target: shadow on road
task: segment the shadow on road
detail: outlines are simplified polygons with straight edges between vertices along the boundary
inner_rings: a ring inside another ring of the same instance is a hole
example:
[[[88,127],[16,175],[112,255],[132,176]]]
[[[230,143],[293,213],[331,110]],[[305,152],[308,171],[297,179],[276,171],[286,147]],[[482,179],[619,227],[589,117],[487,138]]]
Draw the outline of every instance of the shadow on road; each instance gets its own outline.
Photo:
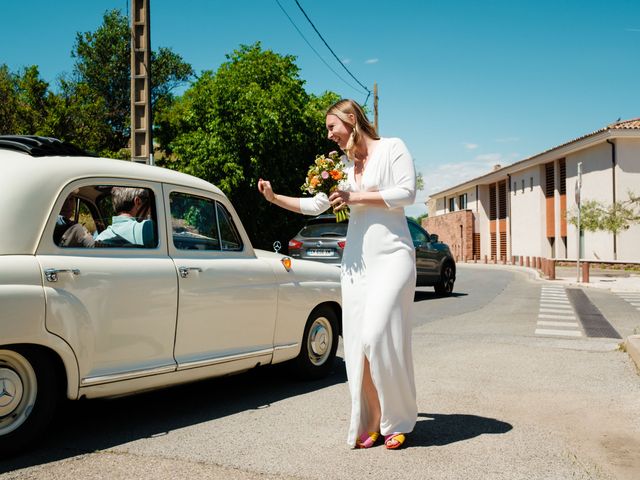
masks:
[[[446,298],[464,297],[469,295],[467,293],[463,293],[455,292],[451,293],[448,297],[443,297],[435,293],[435,291],[428,291],[416,290],[414,294],[414,302],[418,302],[428,300]]]
[[[45,464],[86,453],[109,448],[140,439],[163,435],[170,431],[213,420],[245,411],[266,408],[272,403],[346,382],[346,372],[343,359],[337,356],[332,374],[320,381],[295,381],[285,365],[267,366],[238,375],[213,379],[127,397],[66,402],[58,412],[55,423],[51,425],[39,447],[20,456],[0,462],[0,474],[18,469]]]
[[[417,447],[442,446],[476,437],[483,434],[505,434],[514,428],[511,424],[491,418],[462,414],[442,414],[418,413],[419,419],[410,438],[409,447],[415,446]]]

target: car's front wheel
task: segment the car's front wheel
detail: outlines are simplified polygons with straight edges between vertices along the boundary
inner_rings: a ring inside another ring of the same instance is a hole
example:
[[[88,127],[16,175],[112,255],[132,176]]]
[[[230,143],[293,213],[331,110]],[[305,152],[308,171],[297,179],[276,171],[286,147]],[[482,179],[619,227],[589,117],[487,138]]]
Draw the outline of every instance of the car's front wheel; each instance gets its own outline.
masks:
[[[56,385],[56,373],[51,361],[42,352],[37,349],[25,347],[13,349],[0,348],[0,457],[12,455],[18,452],[28,444],[34,442],[50,421],[56,408],[59,397]]]
[[[455,271],[453,265],[449,262],[447,262],[443,265],[440,277],[440,281],[434,285],[435,293],[441,296],[449,296],[453,291],[454,284],[455,280]]]
[[[301,377],[311,379],[319,379],[329,374],[333,366],[338,344],[338,319],[333,309],[325,305],[316,308],[310,315],[305,326],[300,353],[293,363],[297,374]]]

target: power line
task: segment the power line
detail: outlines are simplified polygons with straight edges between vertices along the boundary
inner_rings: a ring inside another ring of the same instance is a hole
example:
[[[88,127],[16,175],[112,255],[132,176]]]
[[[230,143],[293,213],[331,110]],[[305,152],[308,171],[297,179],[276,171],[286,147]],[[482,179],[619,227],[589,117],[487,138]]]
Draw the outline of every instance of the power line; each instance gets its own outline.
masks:
[[[338,57],[325,40],[311,20],[298,1],[299,0],[295,0],[296,4],[303,14],[307,20],[311,25],[317,34],[335,58],[350,76],[368,93],[367,98],[364,103],[366,104],[372,92],[356,78],[347,68],[344,64]]]
[[[278,5],[284,14],[303,39],[312,50],[318,57],[327,67],[330,70],[347,85],[355,91],[361,91],[356,87],[355,87],[346,80],[335,71],[322,57],[306,38],[286,11],[281,5],[279,0],[275,0]]]

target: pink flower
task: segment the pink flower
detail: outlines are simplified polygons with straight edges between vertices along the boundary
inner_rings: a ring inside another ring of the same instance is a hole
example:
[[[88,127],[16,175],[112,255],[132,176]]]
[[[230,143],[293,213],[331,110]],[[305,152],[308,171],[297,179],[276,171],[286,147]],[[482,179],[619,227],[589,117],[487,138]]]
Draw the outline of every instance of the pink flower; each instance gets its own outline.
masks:
[[[329,177],[329,173],[326,171],[322,171],[321,175],[323,179],[328,179]]]
[[[328,156],[331,157],[335,156],[333,155],[337,156],[338,154],[338,152],[336,151],[333,151],[329,152]]]

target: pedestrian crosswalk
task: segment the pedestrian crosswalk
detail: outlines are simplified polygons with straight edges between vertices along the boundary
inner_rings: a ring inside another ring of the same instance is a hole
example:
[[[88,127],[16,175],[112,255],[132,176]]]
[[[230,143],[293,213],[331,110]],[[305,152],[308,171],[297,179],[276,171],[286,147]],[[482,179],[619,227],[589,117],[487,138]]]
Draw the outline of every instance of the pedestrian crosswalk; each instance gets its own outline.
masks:
[[[640,292],[617,291],[613,293],[615,293],[621,298],[640,311]]]
[[[572,306],[568,298],[564,287],[560,286],[546,286],[541,289],[540,300],[540,306],[538,316],[537,327],[535,331],[535,335],[544,336],[577,337],[582,337],[583,333]]]

